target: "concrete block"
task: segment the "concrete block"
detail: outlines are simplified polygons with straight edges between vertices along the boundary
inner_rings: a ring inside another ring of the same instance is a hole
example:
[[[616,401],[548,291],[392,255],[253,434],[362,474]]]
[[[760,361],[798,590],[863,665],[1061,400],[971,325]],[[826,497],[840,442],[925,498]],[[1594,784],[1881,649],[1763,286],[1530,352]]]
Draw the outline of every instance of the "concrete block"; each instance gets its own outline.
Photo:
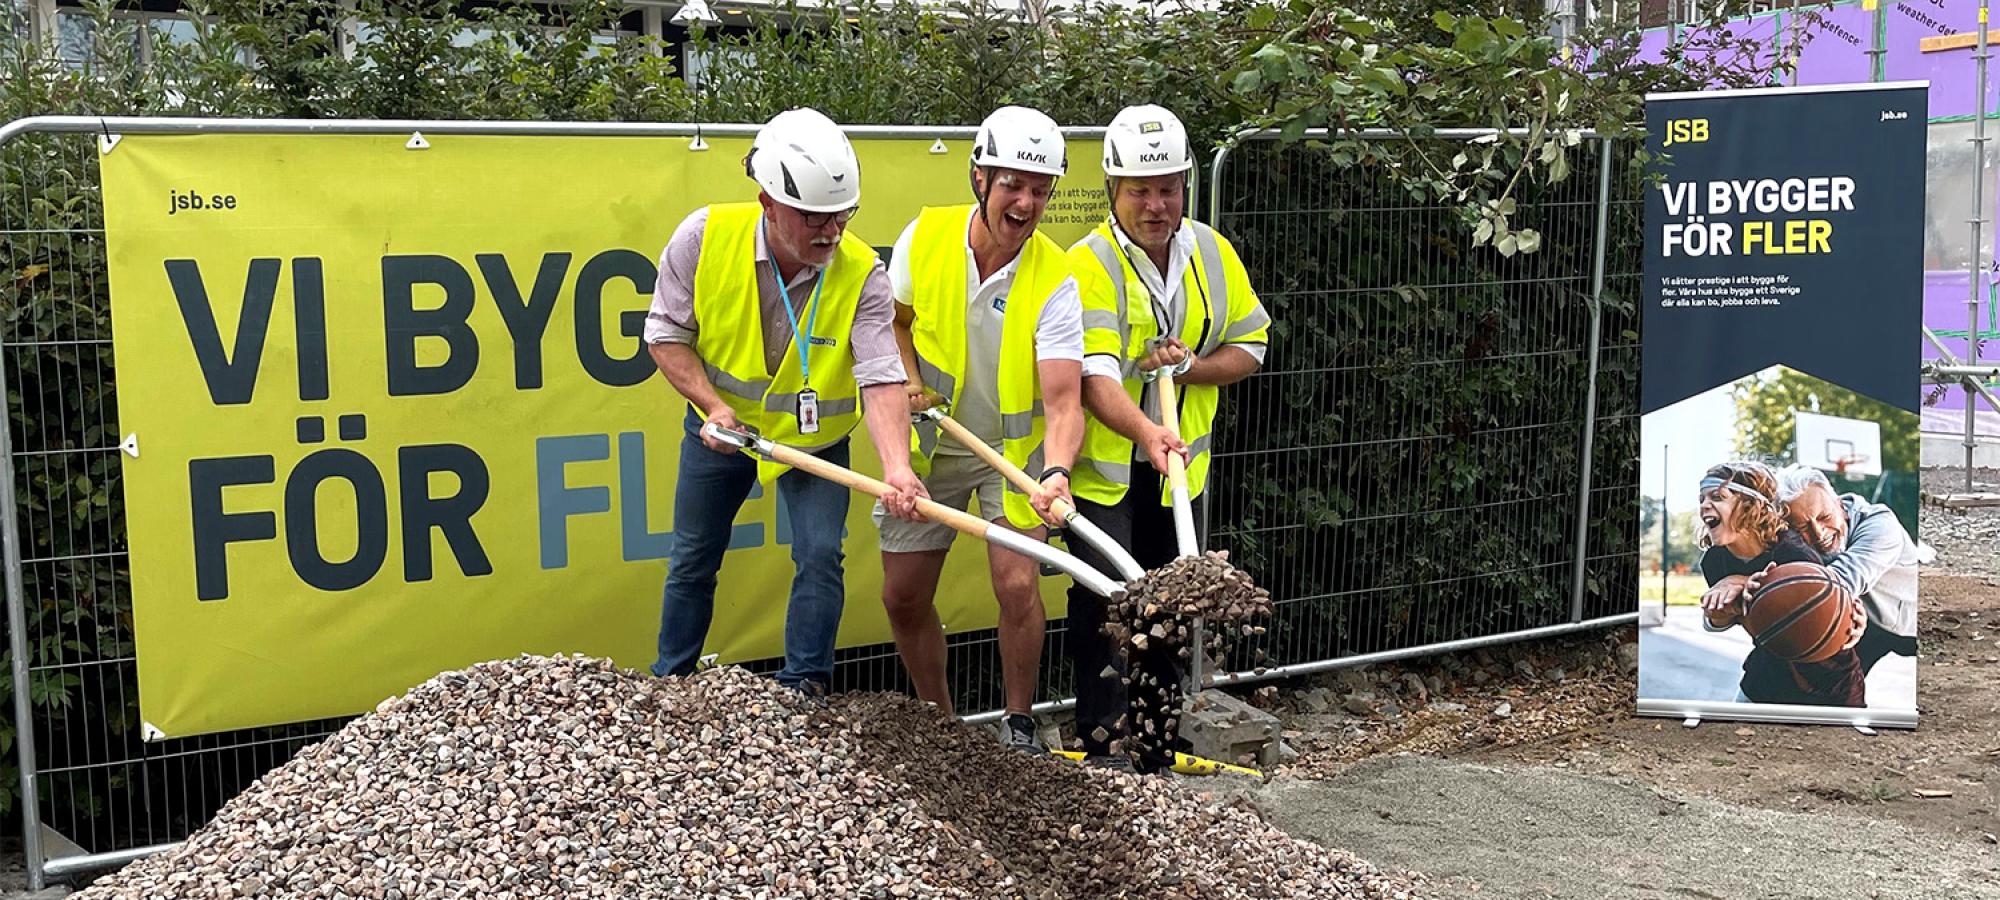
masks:
[[[1942,433],[1925,431],[1921,435],[1920,453],[1921,465],[1927,468],[1950,468],[1959,470],[1962,474],[1966,455],[1963,432]],[[1974,439],[1973,466],[1980,468],[2000,468],[2000,438],[1984,434],[1976,434]],[[1962,417],[1962,412],[1955,414]]]
[[[1245,754],[1252,758],[1251,766],[1267,770],[1279,764],[1281,725],[1276,717],[1222,691],[1210,690],[1196,695],[1190,702],[1179,728],[1180,735],[1189,743],[1193,754],[1225,763],[1240,764]]]

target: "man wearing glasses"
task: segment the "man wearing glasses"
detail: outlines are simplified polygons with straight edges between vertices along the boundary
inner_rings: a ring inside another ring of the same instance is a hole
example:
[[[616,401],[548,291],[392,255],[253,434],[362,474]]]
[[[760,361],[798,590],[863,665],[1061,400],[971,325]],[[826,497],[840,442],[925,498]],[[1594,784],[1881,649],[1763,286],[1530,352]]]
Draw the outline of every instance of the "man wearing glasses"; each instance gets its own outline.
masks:
[[[884,506],[894,516],[915,519],[924,488],[909,465],[909,409],[903,387],[906,376],[892,331],[893,305],[888,280],[874,250],[844,231],[860,201],[858,161],[846,137],[829,118],[809,108],[781,112],[760,130],[744,165],[762,190],[755,203],[715,204],[693,212],[679,226],[663,252],[645,336],[652,358],[687,404],[674,505],[674,544],[665,586],[655,676],[692,673],[710,628],[717,577],[737,513],[757,481],[773,482],[794,524],[791,549],[795,569],[785,622],[785,663],[776,680],[813,696],[830,686],[836,634],[844,602],[843,546],[849,495],[846,487],[750,458],[706,432],[709,425],[756,432],[845,467],[849,460],[848,435],[864,416],[891,493]]]
[[[969,168],[975,204],[927,208],[904,230],[893,251],[890,276],[897,302],[896,333],[913,376],[907,387],[913,409],[944,403],[965,429],[1042,483],[1034,496],[1019,491],[929,421],[918,425],[916,462],[937,501],[962,510],[976,495],[979,516],[1042,540],[1048,524],[1061,524],[1049,511],[1051,499],[1068,499],[1068,472],[1082,439],[1081,372],[1083,345],[1081,306],[1064,249],[1036,230],[1066,160],[1064,139],[1055,122],[1042,112],[1012,105],[992,112],[976,132]],[[899,652],[920,698],[950,712],[943,629],[933,601],[954,532],[943,525],[895,522],[878,511],[884,572],[884,600]],[[995,545],[987,550],[991,581],[999,607],[999,643],[1005,696],[1004,743],[1021,752],[1043,754],[1031,716],[1046,625],[1036,562]]]

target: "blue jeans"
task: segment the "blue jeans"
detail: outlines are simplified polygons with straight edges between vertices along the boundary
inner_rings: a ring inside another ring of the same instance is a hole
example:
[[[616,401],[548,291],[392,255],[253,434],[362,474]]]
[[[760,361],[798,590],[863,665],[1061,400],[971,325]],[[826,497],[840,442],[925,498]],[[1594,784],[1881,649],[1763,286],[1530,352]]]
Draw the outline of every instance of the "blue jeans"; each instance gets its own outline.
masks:
[[[658,658],[650,670],[657,676],[691,674],[703,648],[712,619],[717,576],[731,539],[734,520],[756,481],[757,461],[744,453],[719,453],[708,448],[698,435],[702,420],[689,408],[682,440],[674,505],[674,542],[663,592]],[[843,543],[850,496],[847,488],[799,471],[787,471],[777,479],[777,490],[791,523],[791,557],[795,567],[784,628],[785,665],[776,677],[781,684],[796,688],[809,679],[823,689],[830,684],[837,631],[844,604]],[[841,466],[848,465],[850,441],[844,440],[814,455]]]

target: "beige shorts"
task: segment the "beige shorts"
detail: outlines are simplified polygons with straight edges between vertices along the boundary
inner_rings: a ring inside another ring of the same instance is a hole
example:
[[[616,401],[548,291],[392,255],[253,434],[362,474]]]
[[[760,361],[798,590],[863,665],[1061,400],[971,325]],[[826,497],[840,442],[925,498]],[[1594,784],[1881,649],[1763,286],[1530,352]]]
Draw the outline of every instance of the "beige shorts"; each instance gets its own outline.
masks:
[[[978,498],[977,515],[989,521],[1004,520],[1003,492],[1005,488],[1001,475],[974,456],[939,453],[932,458],[930,474],[922,482],[933,501],[955,509],[965,510],[974,495]],[[879,499],[873,507],[872,516],[880,533],[880,549],[886,553],[918,552],[949,549],[958,533],[949,526],[928,521],[912,522],[889,515]]]

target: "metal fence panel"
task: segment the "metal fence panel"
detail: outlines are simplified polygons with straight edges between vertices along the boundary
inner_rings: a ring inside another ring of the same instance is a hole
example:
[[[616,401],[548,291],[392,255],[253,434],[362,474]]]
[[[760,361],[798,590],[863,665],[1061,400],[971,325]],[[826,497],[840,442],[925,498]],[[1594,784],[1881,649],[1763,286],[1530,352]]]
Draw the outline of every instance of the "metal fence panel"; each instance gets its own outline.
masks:
[[[1508,258],[1472,244],[1457,211],[1413,196],[1385,174],[1383,160],[1343,165],[1311,146],[1255,138],[1218,156],[1213,223],[1237,244],[1275,324],[1264,368],[1231,392],[1218,433],[1211,485],[1212,540],[1273,591],[1278,618],[1262,638],[1240,640],[1223,667],[1275,666],[1287,674],[1366,658],[1529,632],[1633,610],[1623,570],[1606,562],[1637,547],[1629,522],[1637,475],[1631,468],[1632,403],[1620,397],[1598,406],[1592,457],[1608,482],[1582,484],[1592,351],[1608,349],[1614,365],[1597,373],[1600,391],[1632,391],[1629,316],[1593,317],[1605,142],[1580,144],[1569,179],[1550,184],[1524,178],[1513,223],[1542,233],[1541,250]],[[1606,287],[1636,290],[1637,251],[1614,239],[1623,254]],[[1443,160],[1476,131],[1431,138],[1428,149]],[[1590,497],[1591,520],[1579,523],[1579,495]],[[1637,199],[1619,170],[1611,181]],[[1602,348],[1593,348],[1592,326],[1603,332]],[[1573,607],[1581,571],[1584,603]]]
[[[47,118],[0,131],[0,366],[8,404],[0,456],[6,467],[7,570],[10,657],[16,690],[14,726],[27,739],[14,750],[21,765],[9,781],[23,802],[24,845],[32,878],[115,863],[186,836],[250,783],[348,721],[342,718],[152,742],[141,739],[118,453],[119,439],[96,142],[101,133],[269,132],[330,133],[342,131],[657,136],[749,134],[756,126],[604,123],[341,122]],[[991,629],[950,635],[947,658],[959,709],[991,710],[972,719],[994,720],[1003,701],[997,633]],[[836,656],[835,689],[907,691],[911,688],[892,644],[840,649]],[[1067,696],[1069,677],[1062,622],[1051,622],[1044,650],[1044,696]],[[971,128],[866,127],[852,130],[873,137],[971,137]],[[747,664],[754,671],[776,671],[781,659]],[[1074,138],[1094,139],[1102,129],[1068,129]]]
[[[17,691],[17,736],[27,768],[18,789],[37,806],[28,820],[90,850],[115,850],[175,841],[206,820],[231,795],[340,723],[318,722],[148,743],[139,738],[129,576],[119,498],[118,432],[104,260],[104,230],[97,188],[95,141],[88,135],[29,134],[4,146],[5,192],[0,197],[0,271],[7,279],[0,335],[0,376],[5,378],[8,420],[6,457],[15,503],[9,546],[9,571],[11,659]],[[32,864],[56,848],[41,846],[42,829],[31,826],[24,835]]]
[[[1586,402],[1598,144],[1587,144],[1570,181],[1531,190],[1515,220],[1545,234],[1541,254],[1497,262],[1468,244],[1452,212],[1409,200],[1363,168],[1335,166],[1313,150],[1252,139],[1217,166],[1215,225],[1236,243],[1276,324],[1266,366],[1224,400],[1208,496],[1212,546],[1225,549],[1273,591],[1280,613],[1265,637],[1237,640],[1220,680],[1247,680],[1258,650],[1270,665],[1327,665],[1572,627],[1579,491],[1590,496],[1584,624],[1634,609],[1626,562],[1637,543],[1630,508],[1636,491],[1636,242],[1613,240],[1606,277],[1603,321],[1593,486],[1578,484]],[[154,742],[140,740],[119,476],[117,420],[101,208],[92,120],[51,120],[67,133],[0,134],[0,368],[8,404],[3,437],[8,591],[16,712],[28,859],[33,878],[123,860],[184,837],[252,781],[344,723],[344,718]],[[1002,703],[997,637],[991,630],[951,636],[949,663],[960,709],[994,709]],[[892,645],[839,651],[836,689],[909,690]],[[581,134],[681,134],[695,127],[590,124],[383,122],[369,128]],[[1062,621],[1053,621],[1044,648],[1043,696],[1067,698],[1071,682]],[[1638,195],[1626,190],[1611,207],[1613,234],[1637,235]],[[340,124],[236,122],[228,130],[334,131]],[[120,121],[121,132],[186,130],[186,123]],[[80,844],[90,855],[60,860],[42,836]]]

